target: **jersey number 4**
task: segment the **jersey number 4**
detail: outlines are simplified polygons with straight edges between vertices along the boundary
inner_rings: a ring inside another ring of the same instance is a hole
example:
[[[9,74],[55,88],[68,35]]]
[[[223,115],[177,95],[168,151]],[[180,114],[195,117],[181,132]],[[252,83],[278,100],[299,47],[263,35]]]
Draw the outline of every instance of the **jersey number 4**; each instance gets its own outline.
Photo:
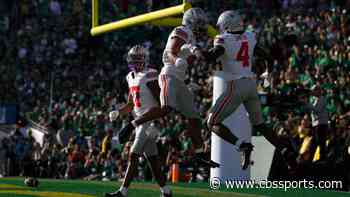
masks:
[[[130,88],[130,92],[133,98],[133,102],[135,107],[141,107],[140,91],[140,87],[138,86],[134,86]]]
[[[245,67],[249,67],[249,50],[248,41],[243,41],[241,44],[241,46],[237,54],[236,59],[237,61],[241,61],[242,62],[242,66]]]

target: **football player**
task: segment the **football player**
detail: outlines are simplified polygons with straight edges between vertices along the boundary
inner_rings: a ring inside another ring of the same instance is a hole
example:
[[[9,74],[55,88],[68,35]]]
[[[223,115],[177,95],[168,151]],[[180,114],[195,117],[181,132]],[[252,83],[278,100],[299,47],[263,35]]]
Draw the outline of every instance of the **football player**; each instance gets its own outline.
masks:
[[[161,90],[160,97],[161,108],[153,110],[152,113],[148,113],[143,116],[139,117],[134,120],[121,130],[121,133],[127,133],[135,127],[148,121],[163,117],[171,112],[178,112],[186,117],[188,121],[188,130],[195,149],[195,153],[194,160],[196,164],[203,165],[210,167],[219,167],[219,164],[211,160],[207,160],[203,151],[203,141],[201,137],[201,124],[199,112],[195,108],[194,101],[194,97],[184,82],[186,75],[187,68],[190,66],[194,66],[194,60],[203,58],[200,51],[196,46],[196,39],[207,31],[207,20],[206,15],[202,9],[198,8],[191,8],[184,13],[182,22],[182,26],[176,27],[171,33],[168,39],[163,55],[163,63],[164,65],[159,76],[159,85]]]
[[[210,130],[228,142],[239,147],[242,154],[242,169],[247,169],[250,163],[250,156],[253,149],[252,144],[236,137],[222,122],[229,116],[243,103],[249,115],[250,122],[255,130],[263,134],[268,141],[272,144],[280,151],[285,154],[293,153],[291,149],[280,142],[274,132],[266,127],[262,118],[260,101],[257,92],[255,75],[252,71],[253,58],[257,42],[255,33],[250,31],[245,31],[245,26],[243,16],[237,11],[224,11],[218,19],[217,24],[220,34],[214,40],[214,46],[205,55],[207,61],[217,61],[221,62],[225,80],[227,81],[227,87],[224,93],[220,95],[215,104],[209,111],[207,119],[207,125]]]
[[[159,99],[160,89],[157,80],[158,74],[156,70],[147,67],[149,56],[148,50],[140,45],[136,45],[129,50],[127,57],[127,61],[129,65],[130,71],[126,78],[129,86],[129,95],[128,102],[118,110],[110,112],[109,116],[111,121],[116,120],[121,115],[131,113],[132,109],[137,117],[147,113],[153,108],[159,108]],[[135,133],[136,133],[134,141],[130,151],[129,162],[125,178],[119,190],[115,192],[105,194],[106,197],[127,197],[128,188],[137,171],[138,159],[143,153],[148,160],[154,176],[160,187],[162,197],[171,197],[172,193],[170,189],[166,184],[165,177],[161,173],[160,161],[158,157],[158,151],[155,140],[154,129],[150,127],[151,122],[146,122],[148,123],[141,124],[136,127]],[[126,140],[121,138],[122,142]],[[128,135],[123,138],[129,137]]]

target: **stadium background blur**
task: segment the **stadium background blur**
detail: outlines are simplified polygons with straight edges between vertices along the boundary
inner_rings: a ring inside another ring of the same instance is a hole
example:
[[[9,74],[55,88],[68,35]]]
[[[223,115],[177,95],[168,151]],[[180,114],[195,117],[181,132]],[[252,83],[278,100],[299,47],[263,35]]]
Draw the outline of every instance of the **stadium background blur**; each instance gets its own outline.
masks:
[[[92,38],[89,33],[91,20],[91,2],[87,0],[64,1],[60,0],[17,0],[0,2],[0,56],[0,103],[17,104],[19,111],[16,127],[0,144],[0,175],[7,176],[32,175],[55,178],[77,178],[105,180],[118,179],[124,176],[130,143],[123,146],[112,144],[113,131],[117,131],[124,122],[112,124],[108,120],[108,113],[115,105],[125,102],[128,91],[125,77],[127,70],[125,55],[129,48],[135,44],[142,43],[151,50],[151,67],[161,68],[161,54],[171,28],[145,25],[131,28]],[[229,9],[242,9],[246,11],[250,27],[257,32],[260,45],[271,54],[273,61],[268,78],[259,81],[258,89],[263,105],[264,118],[280,137],[292,140],[300,155],[298,162],[301,168],[296,172],[286,171],[276,155],[270,177],[275,178],[290,177],[295,179],[306,176],[330,176],[349,180],[350,134],[350,41],[349,0],[241,0],[216,0],[197,4],[207,10],[211,24],[215,24],[218,15],[223,11]],[[193,154],[190,141],[185,132],[179,135],[184,129],[182,116],[168,117],[155,124],[162,130],[157,142],[161,148],[161,158],[166,164],[164,171],[170,175],[170,166],[174,163],[180,163],[181,180],[186,181],[206,180],[209,176],[206,169],[193,173],[191,162],[187,159]],[[101,7],[102,23],[137,15],[148,11],[160,9],[181,3],[164,0],[126,0],[116,1],[102,1]],[[188,84],[196,95],[196,104],[203,117],[211,104],[213,67],[206,65],[197,65],[189,70],[187,80]],[[327,151],[320,156],[315,131],[317,124],[307,110],[307,106],[316,100],[309,92],[320,87],[327,104],[321,108],[329,113],[329,128],[327,136]],[[42,126],[48,133],[42,146],[34,141],[30,134],[24,134],[23,129],[29,121]],[[151,178],[150,171],[142,158],[137,179],[142,180]],[[205,141],[205,150],[209,155],[210,147],[210,133],[203,129],[202,136]],[[60,144],[55,139],[56,133],[71,137]],[[211,39],[203,38],[200,44],[205,47],[210,45]]]

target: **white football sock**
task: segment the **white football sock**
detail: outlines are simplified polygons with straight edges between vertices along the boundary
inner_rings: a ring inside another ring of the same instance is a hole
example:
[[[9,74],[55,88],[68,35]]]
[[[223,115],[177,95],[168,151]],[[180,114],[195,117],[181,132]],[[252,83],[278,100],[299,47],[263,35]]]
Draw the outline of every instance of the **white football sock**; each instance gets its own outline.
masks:
[[[118,190],[125,196],[127,196],[128,192],[128,188],[124,187],[122,187]]]
[[[170,187],[166,186],[162,187],[161,186],[160,190],[162,193],[169,194],[171,193],[171,191]]]

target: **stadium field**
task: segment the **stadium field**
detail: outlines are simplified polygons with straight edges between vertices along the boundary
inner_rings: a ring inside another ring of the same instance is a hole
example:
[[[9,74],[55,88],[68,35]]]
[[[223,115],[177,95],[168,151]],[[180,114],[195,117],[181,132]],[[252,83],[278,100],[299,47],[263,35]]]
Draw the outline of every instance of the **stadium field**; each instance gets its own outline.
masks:
[[[40,185],[37,189],[26,187],[23,183],[23,178],[4,178],[0,180],[0,197],[81,197],[102,197],[104,192],[110,191],[120,184],[115,182],[84,181],[40,179]],[[285,192],[284,190],[270,189],[259,190],[255,189],[244,189],[228,191],[211,191],[206,184],[175,184],[177,185],[170,185],[174,193],[174,197],[268,197],[307,197],[311,196],[324,197],[345,197],[350,196],[350,193],[327,191],[301,189],[297,190],[292,190]],[[129,197],[159,197],[159,190],[156,184],[139,182],[137,183],[133,183],[129,191]]]

